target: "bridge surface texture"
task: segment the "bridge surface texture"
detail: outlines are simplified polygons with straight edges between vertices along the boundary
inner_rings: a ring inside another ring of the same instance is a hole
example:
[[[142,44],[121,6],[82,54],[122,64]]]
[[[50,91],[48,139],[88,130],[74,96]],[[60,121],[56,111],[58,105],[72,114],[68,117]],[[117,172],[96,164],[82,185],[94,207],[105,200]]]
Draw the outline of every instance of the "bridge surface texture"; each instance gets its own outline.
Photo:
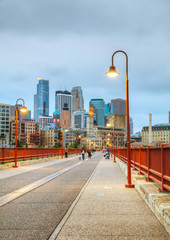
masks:
[[[79,161],[76,157],[67,159],[59,160],[47,163],[36,164],[28,167],[23,167],[19,169],[2,170],[2,176],[0,180],[1,196],[6,203],[3,203],[0,210],[0,239],[30,240],[55,240],[88,240],[92,239],[99,240],[169,240],[169,235],[143,200],[135,189],[129,189],[125,188],[126,178],[122,172],[118,165],[109,160],[104,159],[102,154],[98,153],[87,161]],[[35,182],[44,179],[56,173],[60,172],[64,169],[69,169],[69,166],[73,168],[55,177],[41,185],[36,185]],[[10,194],[17,191],[21,193],[16,198],[10,201],[8,200]],[[76,198],[88,180],[89,181],[79,198]],[[18,190],[30,185],[26,193]],[[67,212],[74,202],[75,205],[69,215]],[[64,216],[68,217],[63,221],[63,225],[60,224]],[[82,164],[75,165],[79,162]]]

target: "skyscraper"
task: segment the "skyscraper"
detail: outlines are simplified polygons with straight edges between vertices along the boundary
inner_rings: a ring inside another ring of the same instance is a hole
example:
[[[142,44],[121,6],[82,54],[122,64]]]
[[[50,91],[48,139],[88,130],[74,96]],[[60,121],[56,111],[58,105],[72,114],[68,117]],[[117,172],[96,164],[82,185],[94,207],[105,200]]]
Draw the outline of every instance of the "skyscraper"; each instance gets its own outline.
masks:
[[[111,103],[113,107],[113,110],[114,114],[121,115],[126,115],[126,100],[118,98],[119,99],[113,99],[112,98]]]
[[[49,114],[49,80],[45,80],[41,78],[38,78],[39,83],[37,85],[37,94],[34,95],[34,118],[38,123],[39,119],[39,116],[48,116]]]
[[[72,96],[72,112],[79,111],[83,111],[84,109],[84,101],[83,94],[82,90],[80,86],[75,86],[77,87],[73,87],[71,92]]]
[[[98,126],[104,126],[105,124],[105,117],[104,119],[105,113],[105,103],[103,99],[91,99],[89,104],[89,108],[93,108],[94,109],[95,117],[95,124]]]
[[[66,103],[68,108],[68,109],[70,112],[71,114],[72,112],[72,97],[71,92],[64,90],[66,91],[56,91],[55,96],[55,109],[57,109],[61,115],[61,113]]]

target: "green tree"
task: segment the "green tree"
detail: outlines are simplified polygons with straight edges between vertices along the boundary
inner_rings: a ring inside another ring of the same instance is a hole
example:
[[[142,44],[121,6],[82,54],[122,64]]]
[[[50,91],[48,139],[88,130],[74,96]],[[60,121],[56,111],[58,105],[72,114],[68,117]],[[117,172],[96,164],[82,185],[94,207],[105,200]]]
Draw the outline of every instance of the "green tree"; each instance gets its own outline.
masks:
[[[61,147],[60,143],[56,142],[54,146],[56,148],[61,148]]]
[[[42,145],[37,146],[40,148],[44,148],[46,146]]]
[[[24,143],[23,145],[23,141],[22,143],[21,141],[17,140],[17,147],[23,147]]]

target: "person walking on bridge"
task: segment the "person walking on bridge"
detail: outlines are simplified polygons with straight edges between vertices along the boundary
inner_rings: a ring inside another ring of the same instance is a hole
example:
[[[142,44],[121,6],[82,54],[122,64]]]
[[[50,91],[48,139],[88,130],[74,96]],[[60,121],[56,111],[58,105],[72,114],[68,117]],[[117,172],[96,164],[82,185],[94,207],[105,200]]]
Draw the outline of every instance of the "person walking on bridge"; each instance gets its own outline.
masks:
[[[85,160],[85,149],[83,147],[82,152],[82,160]]]

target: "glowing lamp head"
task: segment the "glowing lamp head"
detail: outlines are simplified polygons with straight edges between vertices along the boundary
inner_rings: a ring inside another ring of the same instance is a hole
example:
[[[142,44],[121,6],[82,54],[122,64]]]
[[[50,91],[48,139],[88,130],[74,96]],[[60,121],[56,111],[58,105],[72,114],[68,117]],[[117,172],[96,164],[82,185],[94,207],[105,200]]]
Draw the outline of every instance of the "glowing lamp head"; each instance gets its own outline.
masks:
[[[29,110],[26,109],[28,108],[24,106],[19,110],[23,113],[25,113]]]
[[[109,77],[113,78],[118,76],[119,75],[120,75],[116,70],[115,66],[110,66],[109,71],[106,73],[104,74],[107,75]]]

